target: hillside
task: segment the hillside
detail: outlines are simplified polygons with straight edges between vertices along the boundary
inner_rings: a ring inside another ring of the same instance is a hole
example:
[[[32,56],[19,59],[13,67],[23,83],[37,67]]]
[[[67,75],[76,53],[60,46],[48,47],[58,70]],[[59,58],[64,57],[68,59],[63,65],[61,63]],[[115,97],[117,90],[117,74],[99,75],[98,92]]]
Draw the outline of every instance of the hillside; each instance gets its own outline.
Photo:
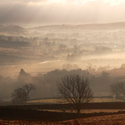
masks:
[[[118,22],[114,23],[106,23],[102,24],[104,23],[100,24],[102,23],[98,24],[87,24],[73,25],[64,24],[60,25],[48,25],[36,27],[30,28],[32,30],[49,30],[47,29],[56,30],[64,30],[77,29],[88,30],[86,29],[101,30],[116,30],[125,29],[125,22]]]
[[[22,32],[22,34],[26,33],[27,30],[26,29],[21,27],[22,26],[14,25],[0,25],[0,32],[2,33],[15,34],[21,34]]]

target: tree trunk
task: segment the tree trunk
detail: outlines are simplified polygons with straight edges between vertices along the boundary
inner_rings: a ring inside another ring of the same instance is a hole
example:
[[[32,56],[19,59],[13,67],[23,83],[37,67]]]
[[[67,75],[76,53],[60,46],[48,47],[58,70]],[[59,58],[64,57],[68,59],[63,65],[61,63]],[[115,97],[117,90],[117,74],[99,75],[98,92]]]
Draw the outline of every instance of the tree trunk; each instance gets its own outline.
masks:
[[[77,109],[77,114],[80,114],[80,109]]]
[[[77,104],[76,108],[77,106],[77,112],[79,115],[81,108],[80,104]]]

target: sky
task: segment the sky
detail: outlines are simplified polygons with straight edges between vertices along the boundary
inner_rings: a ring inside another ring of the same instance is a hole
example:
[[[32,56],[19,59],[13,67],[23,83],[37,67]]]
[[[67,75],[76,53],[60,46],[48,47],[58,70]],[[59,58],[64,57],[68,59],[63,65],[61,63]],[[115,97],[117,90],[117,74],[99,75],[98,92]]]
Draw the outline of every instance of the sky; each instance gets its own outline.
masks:
[[[125,9],[125,0],[0,0],[0,23],[38,23],[42,24],[55,23],[99,23],[118,22],[124,22],[125,20],[125,15],[124,17]]]

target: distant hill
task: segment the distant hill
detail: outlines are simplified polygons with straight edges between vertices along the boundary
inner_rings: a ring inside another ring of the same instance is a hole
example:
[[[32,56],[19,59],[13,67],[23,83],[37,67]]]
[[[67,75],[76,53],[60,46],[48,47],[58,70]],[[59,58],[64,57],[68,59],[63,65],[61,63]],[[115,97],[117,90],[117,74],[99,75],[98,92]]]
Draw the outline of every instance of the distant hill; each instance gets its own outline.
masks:
[[[47,29],[54,30],[61,30],[59,29],[63,30],[67,30],[65,29],[69,30],[72,29],[70,30],[74,29],[78,29],[85,30],[89,29],[94,30],[118,30],[122,29],[120,30],[124,29],[125,31],[125,22],[118,22],[114,23],[107,23],[93,24],[87,24],[73,25],[68,24],[70,25],[66,24],[58,25],[48,25],[36,27],[30,28],[32,30],[49,30]]]
[[[0,32],[5,33],[14,34],[18,34],[25,33],[27,30],[26,29],[21,27],[22,26],[14,25],[0,25]]]

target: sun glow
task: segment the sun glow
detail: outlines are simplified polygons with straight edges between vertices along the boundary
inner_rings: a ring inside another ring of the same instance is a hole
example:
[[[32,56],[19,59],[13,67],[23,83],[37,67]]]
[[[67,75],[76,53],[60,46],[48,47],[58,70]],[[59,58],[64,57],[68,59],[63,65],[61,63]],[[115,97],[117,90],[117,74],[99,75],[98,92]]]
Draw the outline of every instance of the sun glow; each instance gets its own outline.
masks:
[[[123,3],[125,3],[125,1],[123,0],[111,0],[113,1],[109,0],[103,0],[104,3],[110,3],[111,6],[119,5]]]
[[[15,1],[17,0],[13,0],[11,3],[11,4],[15,3],[20,4],[20,3],[24,4],[28,3],[26,4],[32,5],[36,5],[51,4],[60,4],[67,5],[65,4],[70,5],[80,5],[85,4],[91,2],[97,2],[95,3],[100,2],[101,2],[105,4],[107,3],[111,5],[112,6],[120,5],[124,3],[125,3],[125,0],[29,0],[24,2],[24,0],[20,1],[22,0]],[[1,3],[0,4],[5,3],[6,3],[6,0],[2,1],[4,0],[0,0]],[[8,2],[10,1],[12,0],[8,0]]]
[[[48,2],[53,3],[64,3],[68,0],[48,0]]]
[[[80,4],[84,4],[88,2],[95,2],[93,1],[97,2],[95,1],[99,2],[102,1],[104,3],[108,3],[112,6],[117,5],[121,5],[119,4],[125,3],[125,0],[48,0],[47,4],[48,3],[54,3],[67,4],[67,3],[74,4],[78,4],[76,5]]]
[[[55,4],[53,3],[60,4],[74,4],[78,5],[83,4],[90,2],[101,2],[105,4],[106,3],[110,4],[111,6],[120,5],[124,3],[125,3],[125,0],[17,0],[19,1],[15,0],[11,1],[13,0],[0,0],[0,4],[5,3],[9,3],[13,4],[14,3],[19,4],[20,3],[27,4],[25,3],[31,4],[35,4],[33,5],[40,4]]]

